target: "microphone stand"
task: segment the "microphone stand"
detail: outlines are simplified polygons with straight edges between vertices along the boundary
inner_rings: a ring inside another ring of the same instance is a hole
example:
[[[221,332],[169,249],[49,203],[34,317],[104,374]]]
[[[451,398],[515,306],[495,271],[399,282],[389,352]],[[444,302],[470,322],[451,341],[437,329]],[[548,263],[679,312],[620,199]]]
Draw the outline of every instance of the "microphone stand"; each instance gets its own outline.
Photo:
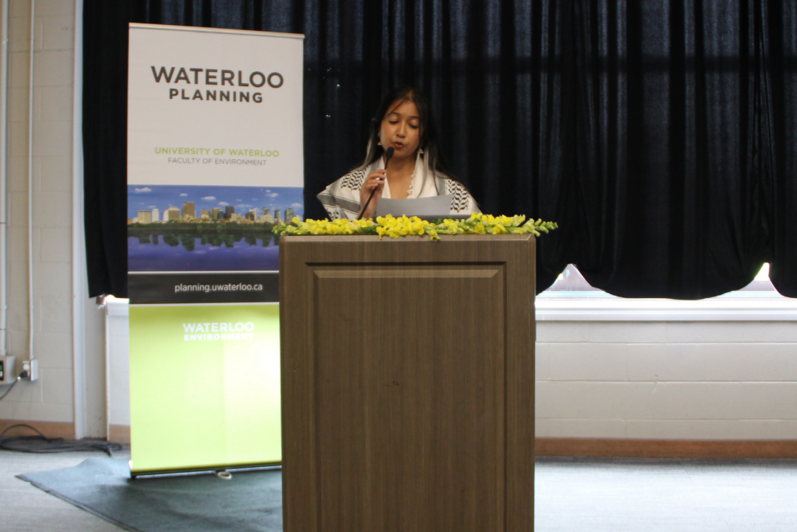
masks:
[[[372,190],[367,200],[365,205],[357,216],[357,220],[361,219],[363,215],[375,193],[378,187],[377,184]],[[386,152],[385,169],[386,171],[390,160],[394,153],[394,147],[389,147]]]

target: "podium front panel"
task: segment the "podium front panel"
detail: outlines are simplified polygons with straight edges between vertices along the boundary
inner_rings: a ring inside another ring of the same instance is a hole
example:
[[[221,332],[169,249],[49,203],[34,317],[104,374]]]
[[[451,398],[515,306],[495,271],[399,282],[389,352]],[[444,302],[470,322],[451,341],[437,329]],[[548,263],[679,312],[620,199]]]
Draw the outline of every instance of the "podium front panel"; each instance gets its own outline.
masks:
[[[283,238],[281,256],[284,523],[286,532],[311,531],[445,531],[468,532],[533,530],[534,391],[534,238],[514,235],[506,237],[448,237],[437,243],[416,239],[382,240],[370,237]]]

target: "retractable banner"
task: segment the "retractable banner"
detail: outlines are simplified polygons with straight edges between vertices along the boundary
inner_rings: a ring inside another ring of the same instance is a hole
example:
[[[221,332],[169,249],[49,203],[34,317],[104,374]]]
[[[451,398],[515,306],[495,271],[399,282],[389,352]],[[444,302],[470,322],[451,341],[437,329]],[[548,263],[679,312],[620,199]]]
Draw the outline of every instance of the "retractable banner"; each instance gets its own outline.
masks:
[[[281,461],[278,308],[278,238],[273,232],[274,227],[296,216],[303,217],[303,133],[302,129],[303,35],[133,24],[129,28],[128,134],[128,253],[130,317],[131,470],[133,474],[218,468],[276,463]]]

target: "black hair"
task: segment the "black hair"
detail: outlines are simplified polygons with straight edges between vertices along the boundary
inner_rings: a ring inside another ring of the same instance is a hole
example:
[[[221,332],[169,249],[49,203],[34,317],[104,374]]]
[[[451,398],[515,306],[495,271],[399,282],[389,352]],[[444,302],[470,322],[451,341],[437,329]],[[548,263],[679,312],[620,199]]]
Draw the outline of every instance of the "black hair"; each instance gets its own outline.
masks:
[[[436,174],[455,179],[440,148],[437,129],[429,102],[418,88],[410,86],[399,86],[388,92],[383,98],[371,122],[369,130],[369,137],[366,156],[361,168],[366,168],[383,155],[384,149],[379,143],[380,137],[381,123],[388,113],[405,102],[413,102],[417,106],[420,120],[420,136],[419,149],[423,151],[424,165]]]

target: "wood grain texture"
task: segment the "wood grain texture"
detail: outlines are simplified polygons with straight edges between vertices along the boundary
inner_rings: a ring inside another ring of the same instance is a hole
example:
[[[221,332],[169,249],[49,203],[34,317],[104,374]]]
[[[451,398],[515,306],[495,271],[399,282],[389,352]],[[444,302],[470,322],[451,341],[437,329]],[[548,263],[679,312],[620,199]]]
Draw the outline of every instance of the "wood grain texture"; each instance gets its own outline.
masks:
[[[439,242],[410,238],[380,241],[375,237],[283,237],[280,252],[281,289],[284,526],[287,532],[457,531],[533,531],[534,404],[534,239],[524,234],[498,237],[445,237]]]
[[[797,440],[674,440],[575,438],[537,438],[536,449],[538,456],[616,457],[644,458],[735,459],[778,459],[797,458]]]
[[[75,429],[73,423],[51,422],[47,422],[20,420],[0,420],[0,433],[14,425],[24,424],[33,427],[49,438],[61,438],[71,440],[75,440]],[[4,437],[15,436],[36,436],[35,432],[29,429],[20,427],[9,430]]]
[[[130,426],[124,425],[109,425],[109,441],[122,444],[130,444],[131,440],[131,433]]]

